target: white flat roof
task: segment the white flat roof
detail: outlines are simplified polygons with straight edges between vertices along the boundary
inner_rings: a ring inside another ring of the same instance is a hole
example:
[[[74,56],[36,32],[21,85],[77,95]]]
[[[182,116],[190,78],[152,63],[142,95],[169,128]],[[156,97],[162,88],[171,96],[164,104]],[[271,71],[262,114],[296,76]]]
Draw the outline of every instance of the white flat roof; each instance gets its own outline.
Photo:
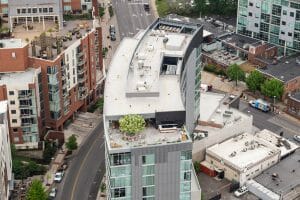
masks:
[[[225,141],[225,142],[215,145],[207,149],[207,153],[213,156],[216,156],[228,163],[229,163],[241,170],[247,167],[259,162],[269,156],[279,153],[279,149],[276,148],[269,145],[255,136],[248,133],[244,133],[240,135]]]
[[[0,101],[0,113],[4,113],[7,112],[7,101]]]
[[[0,44],[2,44],[2,48],[20,48],[25,46],[26,45],[28,44],[23,42],[22,43],[22,39],[2,39],[4,40],[0,40]]]
[[[185,34],[178,32],[181,28],[170,28],[164,25],[161,29],[151,29],[145,32],[141,32],[134,38],[124,38],[116,51],[110,65],[106,80],[104,96],[105,100],[104,107],[104,114],[107,116],[120,116],[128,114],[152,114],[156,112],[169,111],[184,111],[185,109],[181,98],[180,83],[180,76],[182,61],[178,59],[177,66],[168,67],[172,73],[177,72],[174,74],[160,74],[162,64],[164,56],[182,58],[192,37],[192,34]]]
[[[221,101],[225,98],[225,94],[214,93],[210,92],[201,92],[200,99],[200,120],[203,121],[209,121],[212,116],[221,104]]]
[[[37,78],[37,73],[41,70],[39,69],[31,68],[26,71],[22,72],[16,72],[10,73],[0,74],[0,85],[7,85],[8,88],[13,89],[23,89],[28,87],[28,84],[36,82],[35,81],[36,76]]]

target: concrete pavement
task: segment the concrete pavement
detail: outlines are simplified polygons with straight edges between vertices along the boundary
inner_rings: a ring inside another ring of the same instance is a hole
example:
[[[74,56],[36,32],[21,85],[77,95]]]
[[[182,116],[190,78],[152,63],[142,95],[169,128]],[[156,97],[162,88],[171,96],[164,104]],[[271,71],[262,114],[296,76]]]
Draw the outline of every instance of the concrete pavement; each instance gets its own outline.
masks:
[[[57,184],[58,192],[56,199],[63,200],[77,200],[96,199],[97,194],[98,193],[91,189],[96,185],[97,186],[102,178],[105,172],[105,168],[104,159],[105,161],[104,152],[103,124],[101,119],[95,128],[88,137],[83,143],[79,150],[74,154],[70,161],[68,170],[67,170],[66,174],[61,183]],[[96,175],[98,177],[96,181],[95,179]]]

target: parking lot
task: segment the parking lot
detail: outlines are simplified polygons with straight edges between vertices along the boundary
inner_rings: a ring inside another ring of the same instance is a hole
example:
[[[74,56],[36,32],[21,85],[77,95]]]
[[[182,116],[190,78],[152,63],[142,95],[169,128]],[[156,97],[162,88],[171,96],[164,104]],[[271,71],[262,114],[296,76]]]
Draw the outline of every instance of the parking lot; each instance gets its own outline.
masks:
[[[208,200],[213,197],[220,193],[221,193],[221,199],[224,200],[258,200],[258,198],[249,192],[238,198],[234,196],[234,194],[229,192],[229,190],[231,182],[225,179],[219,180],[216,179],[205,174],[201,172],[198,177],[199,183],[200,183],[203,195],[202,194],[203,200]]]

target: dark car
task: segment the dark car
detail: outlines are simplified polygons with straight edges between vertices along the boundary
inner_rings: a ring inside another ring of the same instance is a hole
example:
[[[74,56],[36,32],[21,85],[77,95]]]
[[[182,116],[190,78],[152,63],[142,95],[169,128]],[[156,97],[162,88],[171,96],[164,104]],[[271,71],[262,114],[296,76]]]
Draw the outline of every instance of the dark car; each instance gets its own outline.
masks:
[[[148,12],[149,10],[150,12],[150,7],[149,3],[145,3],[144,6],[144,10]]]
[[[110,39],[113,41],[117,40],[116,39],[116,34],[113,32],[111,32],[110,35]]]
[[[109,29],[110,35],[112,33],[116,33],[116,30],[114,25],[110,25]]]

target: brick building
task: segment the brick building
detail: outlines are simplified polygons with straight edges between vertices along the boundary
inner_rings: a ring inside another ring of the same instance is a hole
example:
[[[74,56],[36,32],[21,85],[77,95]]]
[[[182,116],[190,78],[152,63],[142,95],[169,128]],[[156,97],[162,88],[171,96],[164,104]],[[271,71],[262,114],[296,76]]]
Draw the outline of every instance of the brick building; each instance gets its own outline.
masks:
[[[67,27],[55,36],[43,34],[39,37],[35,39],[29,44],[23,42],[19,39],[0,40],[0,100],[8,100],[11,141],[16,144],[17,148],[37,148],[40,139],[47,130],[55,130],[62,131],[64,123],[69,119],[74,118],[76,111],[86,111],[89,105],[93,103],[97,100],[101,87],[101,83],[97,79],[97,71],[102,70],[102,63],[101,28],[93,25],[94,23],[85,22],[83,24]]]
[[[296,92],[288,96],[287,101],[287,112],[292,115],[299,119],[300,119],[300,92],[298,92],[300,91]]]

